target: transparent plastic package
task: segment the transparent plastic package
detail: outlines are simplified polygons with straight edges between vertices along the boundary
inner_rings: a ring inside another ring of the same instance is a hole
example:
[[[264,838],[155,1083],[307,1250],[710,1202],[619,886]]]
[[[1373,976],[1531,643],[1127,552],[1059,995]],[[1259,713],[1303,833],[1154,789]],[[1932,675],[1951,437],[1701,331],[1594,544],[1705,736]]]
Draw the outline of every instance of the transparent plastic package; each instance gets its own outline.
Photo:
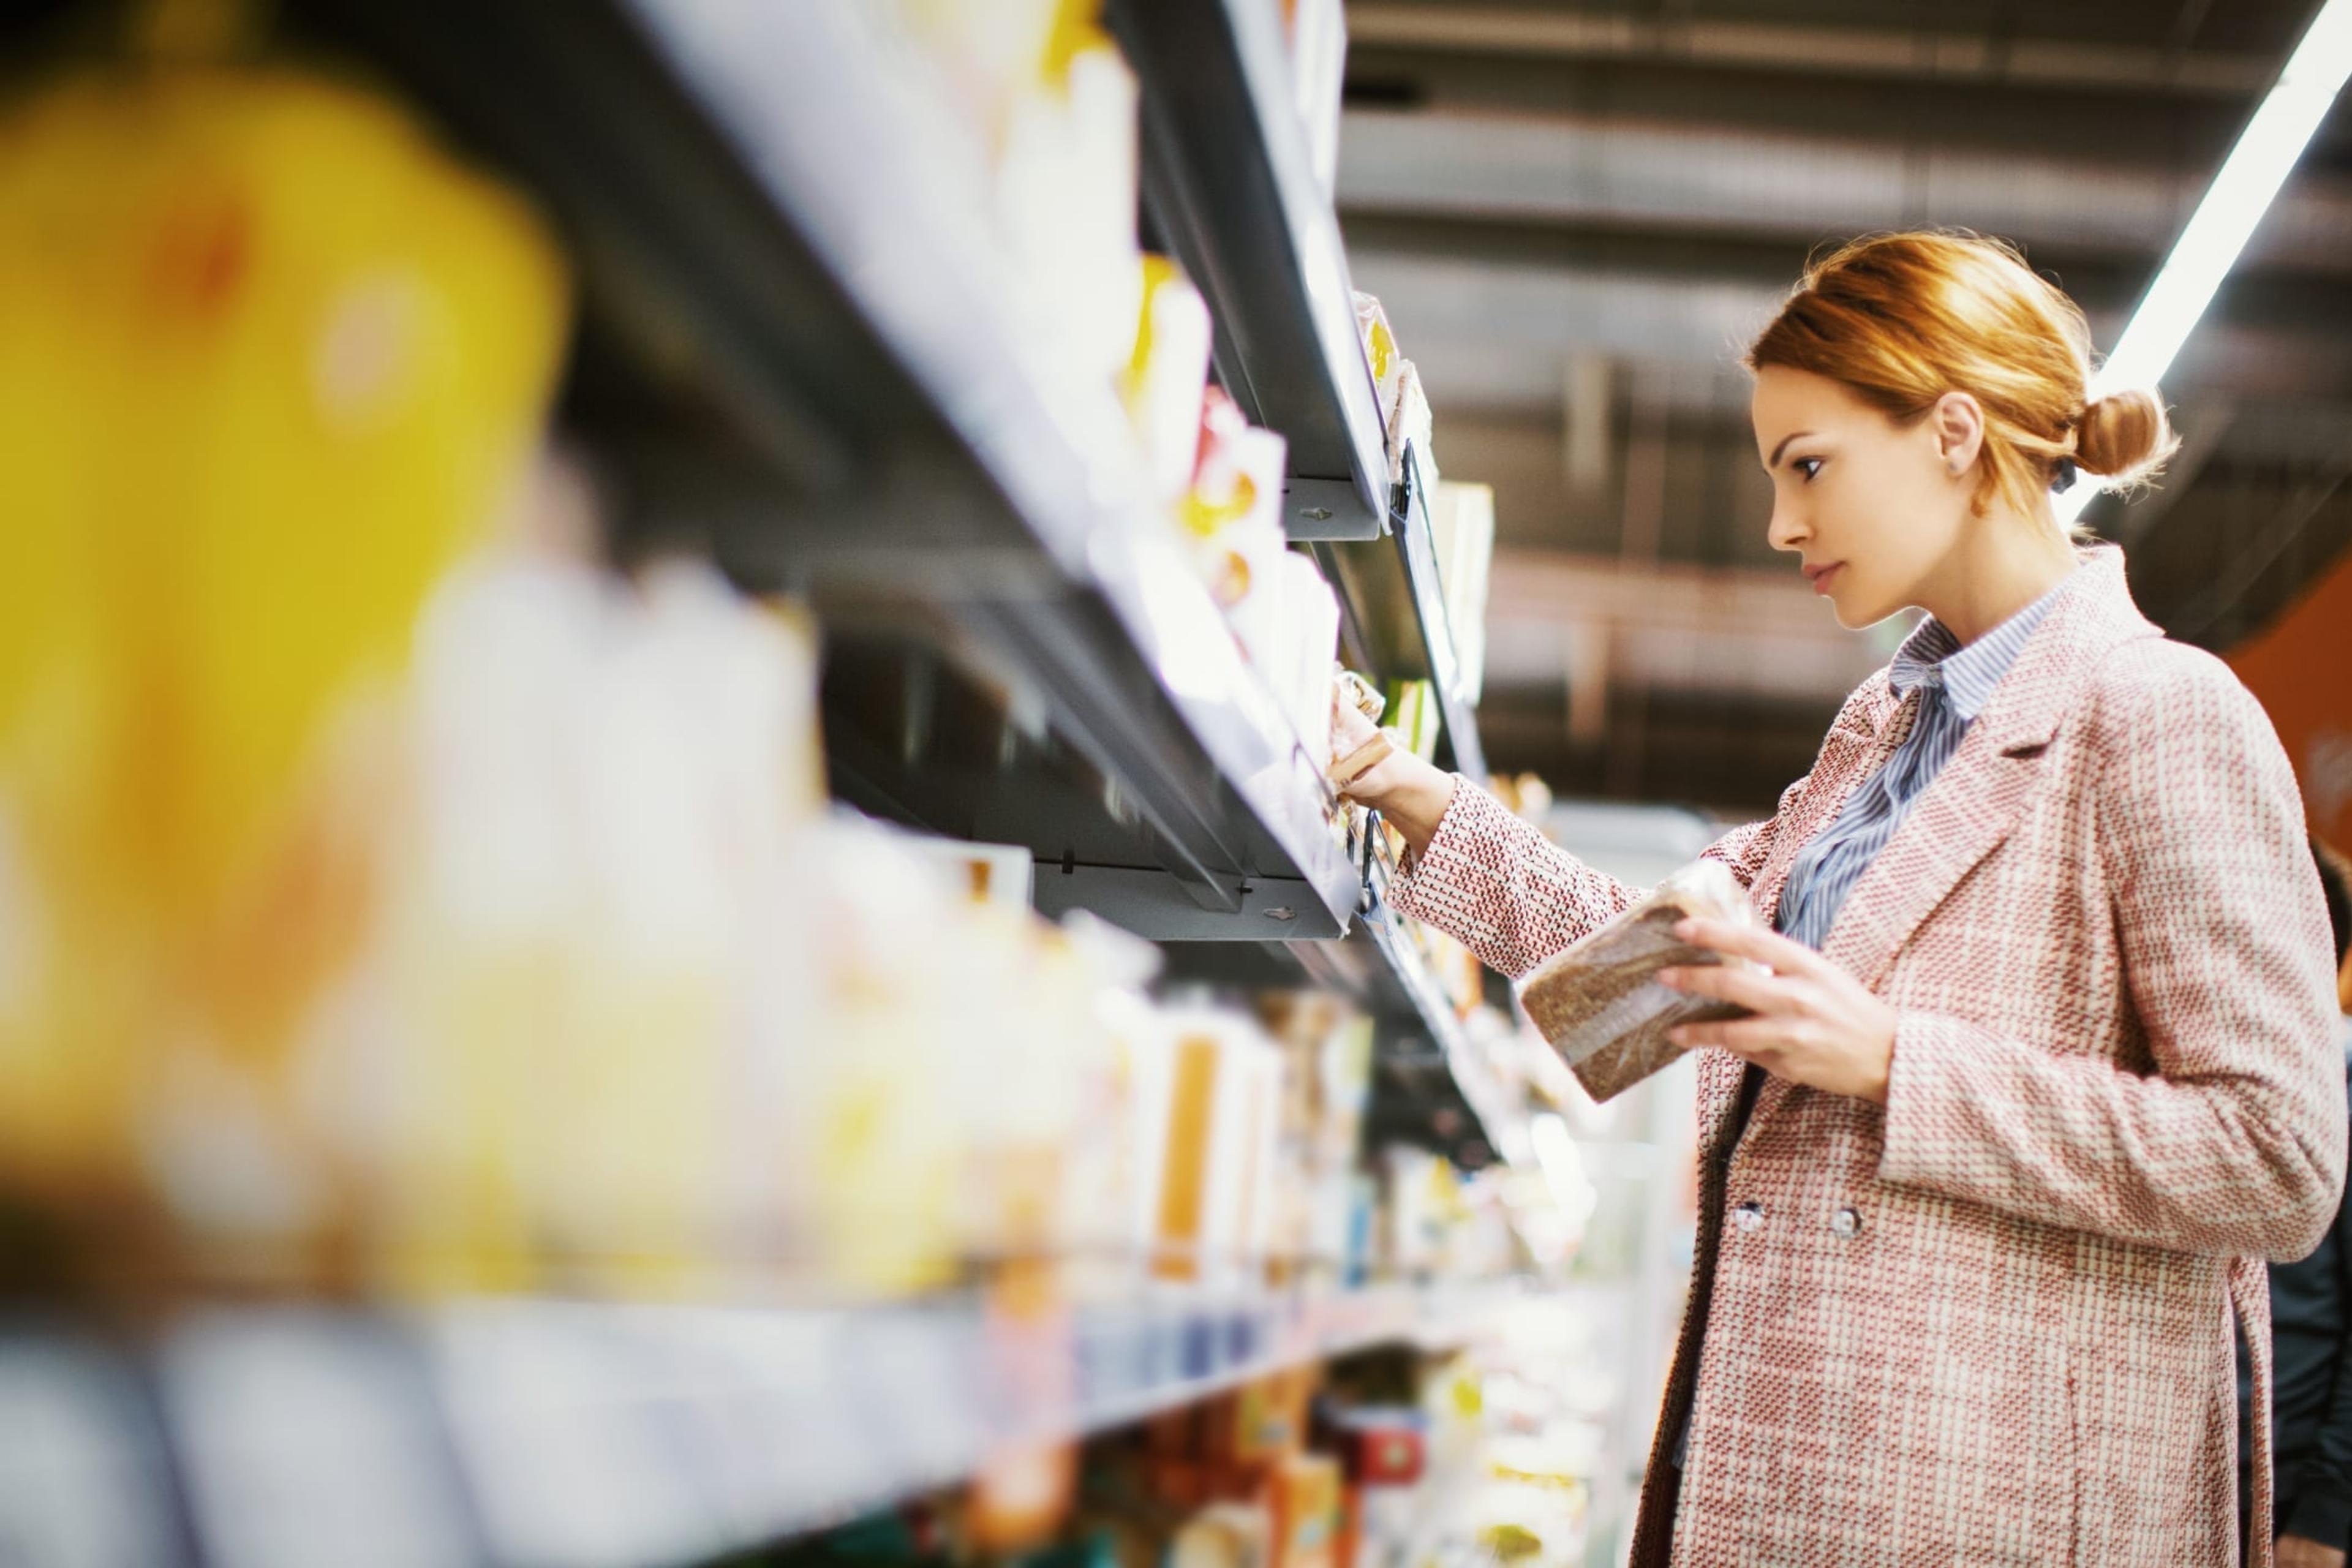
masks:
[[[1759,919],[1739,883],[1720,862],[1703,859],[1672,875],[1646,898],[1539,966],[1518,984],[1519,1000],[1531,1019],[1595,1100],[1607,1101],[1684,1054],[1666,1032],[1680,1024],[1746,1016],[1746,1009],[1675,991],[1654,978],[1664,967],[1751,963],[1679,942],[1672,934],[1676,922],[1691,916],[1753,925]]]

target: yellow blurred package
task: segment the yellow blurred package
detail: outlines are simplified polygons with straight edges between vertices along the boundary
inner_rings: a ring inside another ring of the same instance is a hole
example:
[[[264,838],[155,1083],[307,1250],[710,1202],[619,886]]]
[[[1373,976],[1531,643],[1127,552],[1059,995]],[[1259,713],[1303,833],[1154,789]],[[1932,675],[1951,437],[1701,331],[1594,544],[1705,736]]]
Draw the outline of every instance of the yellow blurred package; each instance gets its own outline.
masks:
[[[507,500],[541,432],[570,316],[566,270],[550,234],[520,201],[446,158],[405,114],[373,95],[294,72],[191,69],[77,77],[16,103],[0,126],[0,921],[24,936],[0,981],[0,1183],[39,1202],[137,1207],[156,1192],[194,1229],[280,1241],[324,1224],[334,1184],[296,1128],[293,1057],[328,982],[360,942],[372,914],[389,726],[371,722],[372,700],[399,679],[418,607],[435,579]]]

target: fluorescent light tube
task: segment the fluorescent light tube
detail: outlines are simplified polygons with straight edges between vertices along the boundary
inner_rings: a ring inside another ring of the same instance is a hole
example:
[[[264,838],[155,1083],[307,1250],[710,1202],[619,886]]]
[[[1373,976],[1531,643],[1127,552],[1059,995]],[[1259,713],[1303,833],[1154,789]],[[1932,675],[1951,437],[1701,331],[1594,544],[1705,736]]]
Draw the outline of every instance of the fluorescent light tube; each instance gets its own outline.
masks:
[[[2225,160],[2103,367],[2093,378],[2091,395],[2126,387],[2154,385],[2165,374],[2352,72],[2352,0],[2327,0]],[[2072,526],[2098,490],[2086,481],[2053,499],[2060,526]]]

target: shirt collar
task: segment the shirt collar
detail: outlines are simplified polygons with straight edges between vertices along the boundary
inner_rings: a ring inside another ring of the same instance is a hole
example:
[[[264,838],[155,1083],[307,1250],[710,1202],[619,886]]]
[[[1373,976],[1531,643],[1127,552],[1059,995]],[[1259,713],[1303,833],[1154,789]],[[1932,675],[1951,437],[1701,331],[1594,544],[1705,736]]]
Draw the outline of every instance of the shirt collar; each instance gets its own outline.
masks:
[[[1932,616],[1926,619],[1903,642],[1889,665],[1890,684],[1899,699],[1923,684],[1940,685],[1951,710],[1963,721],[1974,721],[2063,588],[2062,584],[1965,647],[1951,631]]]

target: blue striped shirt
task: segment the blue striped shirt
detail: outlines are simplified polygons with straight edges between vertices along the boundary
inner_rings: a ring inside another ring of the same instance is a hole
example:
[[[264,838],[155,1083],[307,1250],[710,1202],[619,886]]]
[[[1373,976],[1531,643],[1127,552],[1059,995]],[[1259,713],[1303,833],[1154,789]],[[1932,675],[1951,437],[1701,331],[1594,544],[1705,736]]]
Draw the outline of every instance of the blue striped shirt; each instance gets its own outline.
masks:
[[[1779,906],[1777,925],[1783,933],[1819,951],[1851,890],[1901,824],[1914,803],[1955,753],[1967,731],[2062,589],[2056,588],[1964,647],[1943,624],[1929,617],[1906,639],[1889,665],[1890,684],[1898,698],[1918,693],[1918,708],[1910,730],[1882,769],[1853,790],[1832,825],[1815,837],[1795,858]]]

